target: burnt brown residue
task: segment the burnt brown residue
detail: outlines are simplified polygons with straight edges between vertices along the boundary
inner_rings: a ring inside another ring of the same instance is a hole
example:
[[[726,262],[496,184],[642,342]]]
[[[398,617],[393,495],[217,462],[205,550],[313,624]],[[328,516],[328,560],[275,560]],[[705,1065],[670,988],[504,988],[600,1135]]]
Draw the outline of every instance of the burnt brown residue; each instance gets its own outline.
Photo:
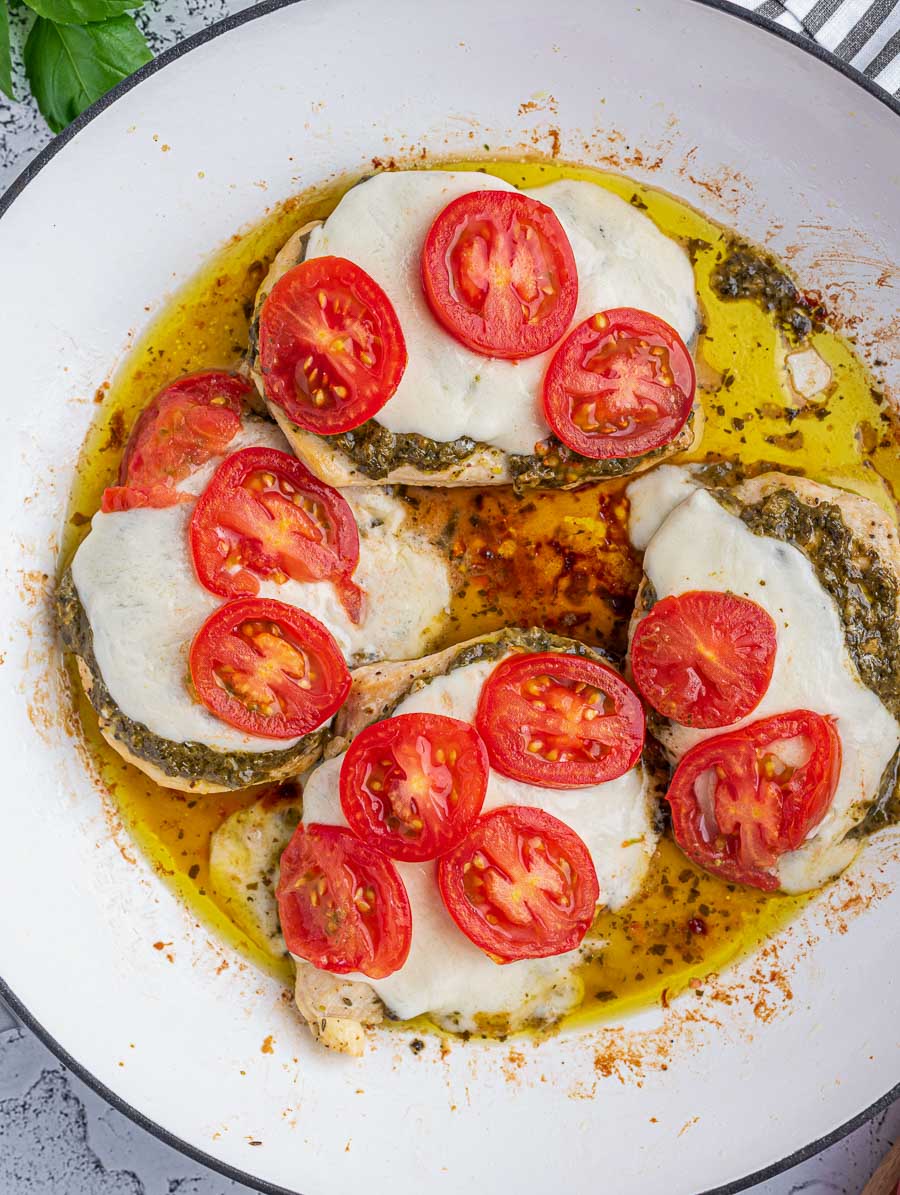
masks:
[[[270,1055],[274,1054],[274,1037],[271,1035],[267,1035],[261,1044],[260,1051],[263,1054]]]
[[[521,1082],[526,1062],[525,1056],[521,1049],[517,1048],[511,1048],[508,1052],[502,1065],[502,1072],[507,1082],[517,1084]]]
[[[528,100],[521,102],[518,107],[518,115],[522,117],[534,112],[546,111],[555,114],[558,112],[558,103],[555,97],[551,94],[537,94]]]
[[[49,599],[52,591],[52,583],[49,574],[40,570],[24,570],[19,573],[20,582],[19,587],[19,596],[26,607],[32,608]]]
[[[110,417],[107,429],[107,437],[99,447],[98,452],[103,453],[108,451],[117,452],[122,449],[127,439],[127,431],[123,411],[116,409]]]

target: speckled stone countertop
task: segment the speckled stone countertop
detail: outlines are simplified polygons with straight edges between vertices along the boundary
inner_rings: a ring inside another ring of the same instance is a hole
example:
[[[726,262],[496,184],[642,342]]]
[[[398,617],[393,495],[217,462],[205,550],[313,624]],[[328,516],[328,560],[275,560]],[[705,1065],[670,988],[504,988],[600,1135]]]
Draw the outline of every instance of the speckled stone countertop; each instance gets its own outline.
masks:
[[[241,1195],[251,1189],[225,1179],[187,1159],[117,1112],[63,1067],[0,1003],[0,1195]],[[900,1102],[816,1157],[753,1189],[755,1195],[857,1195],[885,1152],[900,1135]],[[226,15],[250,6],[239,0],[150,0],[137,16],[154,53]],[[32,102],[11,105],[0,94],[0,194],[51,138]],[[23,80],[17,79],[18,94],[24,94]]]

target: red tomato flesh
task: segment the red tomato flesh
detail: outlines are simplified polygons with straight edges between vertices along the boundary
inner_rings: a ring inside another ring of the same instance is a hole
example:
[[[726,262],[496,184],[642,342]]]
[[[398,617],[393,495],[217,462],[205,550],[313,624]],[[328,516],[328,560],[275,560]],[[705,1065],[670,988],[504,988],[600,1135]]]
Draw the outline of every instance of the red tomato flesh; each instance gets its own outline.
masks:
[[[543,388],[543,411],[552,430],[563,443],[581,455],[593,459],[632,458],[664,446],[678,435],[690,415],[695,391],[695,372],[691,355],[676,331],[660,318],[633,308],[619,308],[596,314],[578,325],[556,350],[546,371]]]
[[[435,219],[426,237],[421,260],[423,290],[434,316],[453,337],[472,350],[486,356],[510,359],[526,358],[547,351],[563,335],[574,314],[578,297],[577,270],[568,237],[553,210],[531,197],[515,192],[482,190],[466,194],[450,202]]]
[[[472,942],[499,962],[557,955],[578,947],[591,925],[600,893],[596,873],[588,848],[574,830],[545,811],[531,807],[507,806],[483,814],[463,841],[438,861],[438,879],[443,902],[458,927]]]
[[[226,453],[228,444],[241,429],[241,411],[251,387],[244,379],[232,374],[213,371],[187,376],[167,386],[148,404],[133,427],[121,462],[117,486],[106,488],[100,506],[104,512],[121,511],[139,507],[161,508],[192,500],[191,496],[179,492],[175,487],[195,470],[214,457]]]
[[[717,728],[730,725],[749,715],[759,705],[771,681],[776,655],[776,626],[770,615],[754,601],[733,594],[708,591],[691,591],[659,600],[637,626],[631,644],[631,666],[635,682],[643,697],[662,715],[688,727]]]
[[[486,680],[479,699],[475,724],[486,744],[491,765],[502,774],[527,783],[557,789],[590,786],[612,780],[626,773],[640,757],[645,733],[644,713],[639,699],[615,670],[593,659],[559,653],[521,654],[504,659]]]
[[[464,837],[481,810],[487,788],[489,769],[486,749],[474,727],[465,722],[441,715],[412,713],[394,716],[369,726],[353,740],[344,757],[340,777],[341,806],[348,823],[358,836],[396,860],[420,862],[433,859],[453,847]]]
[[[266,396],[300,428],[320,434],[337,434],[353,429],[374,416],[396,391],[405,370],[407,355],[402,329],[392,304],[380,286],[363,269],[340,257],[321,257],[302,262],[279,279],[264,302],[259,324],[259,352]]]
[[[841,741],[833,720],[806,709],[769,717],[732,732],[704,740],[687,752],[676,769],[667,794],[675,838],[685,853],[706,870],[725,879],[769,891],[780,887],[775,865],[782,854],[798,849],[828,811],[841,773]]]
[[[412,920],[408,896],[402,880],[390,860],[343,828],[322,824],[299,825],[281,858],[280,877],[276,893],[281,924],[289,952],[321,969],[340,974],[359,972],[373,979],[385,978],[404,965],[411,945]]]
[[[247,448],[228,457],[219,467],[195,507],[190,521],[189,538],[195,571],[203,587],[224,598],[258,594],[261,578],[281,584],[290,578],[299,581],[328,581],[334,584],[351,619],[358,623],[362,619],[363,593],[351,578],[360,558],[358,528],[350,506],[340,492],[315,478],[296,458],[273,448]]]
[[[208,618],[193,639],[189,657],[190,674],[199,700],[217,717],[245,733],[276,739],[295,739],[315,730],[335,714],[346,698],[352,682],[345,662],[330,632],[313,616],[276,600],[245,598],[226,603]]]

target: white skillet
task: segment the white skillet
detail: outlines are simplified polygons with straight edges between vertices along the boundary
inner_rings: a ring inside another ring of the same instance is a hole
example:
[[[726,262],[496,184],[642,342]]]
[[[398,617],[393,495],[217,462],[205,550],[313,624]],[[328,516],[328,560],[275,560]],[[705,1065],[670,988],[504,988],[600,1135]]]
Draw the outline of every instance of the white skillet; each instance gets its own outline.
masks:
[[[165,54],[54,142],[0,204],[1,359],[0,456],[3,573],[0,582],[0,746],[3,756],[0,970],[18,1011],[68,1061],[160,1135],[251,1184],[312,1195],[433,1190],[671,1192],[734,1189],[785,1166],[859,1120],[897,1081],[900,912],[896,832],[869,846],[860,865],[783,936],[777,951],[749,961],[718,984],[726,999],[690,998],[616,1028],[568,1034],[546,1044],[457,1044],[443,1060],[433,1040],[416,1056],[401,1036],[382,1035],[361,1062],[323,1055],[309,1045],[277,986],[211,939],[119,832],[78,750],[64,695],[46,595],[78,447],[94,412],[94,391],[168,294],[226,238],[285,195],[390,156],[539,152],[608,165],[669,189],[790,257],[798,273],[853,324],[864,352],[900,370],[896,342],[900,129],[897,107],[819,55],[736,17],[738,10],[683,0],[532,1],[310,0],[263,4]]]

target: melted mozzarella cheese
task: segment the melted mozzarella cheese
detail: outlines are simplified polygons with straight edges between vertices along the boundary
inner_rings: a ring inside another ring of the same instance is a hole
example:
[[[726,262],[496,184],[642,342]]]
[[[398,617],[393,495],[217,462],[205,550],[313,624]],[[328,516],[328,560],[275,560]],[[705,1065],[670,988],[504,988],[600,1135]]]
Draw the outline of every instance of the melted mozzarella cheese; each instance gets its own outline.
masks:
[[[551,1021],[578,1002],[581,989],[571,970],[582,958],[579,950],[555,957],[497,965],[463,935],[444,908],[435,878],[435,863],[396,863],[409,895],[413,924],[411,952],[403,968],[383,980],[368,980],[393,1014],[405,1019],[429,1012],[453,1027],[475,1029],[478,1014],[511,1014],[520,1021],[532,1016]],[[616,780],[585,789],[556,791],[523,784],[491,770],[484,810],[511,804],[542,808],[572,827],[586,843],[597,871],[602,901],[616,910],[637,894],[656,843],[649,797],[640,767]],[[394,713],[438,713],[472,722],[483,682],[496,665],[489,661],[464,666],[434,680],[401,702]],[[312,773],[303,791],[304,822],[346,825],[338,799],[341,757],[324,762]]]
[[[900,741],[900,725],[875,694],[862,683],[848,652],[837,607],[819,582],[808,559],[795,547],[751,532],[704,490],[696,490],[669,513],[647,546],[643,568],[658,598],[695,589],[728,591],[751,598],[771,614],[777,629],[777,655],[770,685],[758,708],[734,727],[802,707],[835,718],[844,750],[839,783],[829,812],[800,849],[782,857],[777,867],[782,888],[789,892],[802,891],[819,886],[846,866],[856,853],[859,843],[845,839],[877,792],[882,774]],[[663,744],[677,761],[692,745],[722,730],[698,730],[667,723]],[[670,480],[660,479],[660,504],[664,507],[671,491]],[[652,503],[652,481],[643,482],[642,500]]]
[[[676,507],[699,487],[685,468],[663,464],[638,477],[628,485],[626,492],[629,502],[629,537],[633,547],[643,552],[663,522]]]
[[[248,736],[220,721],[189,696],[187,656],[192,638],[205,619],[223,603],[221,599],[207,592],[196,579],[188,549],[187,527],[193,507],[185,504],[161,510],[142,509],[110,514],[98,513],[71,566],[74,583],[92,630],[96,663],[112,698],[126,716],[172,742],[197,742],[222,751],[268,751],[287,748],[292,742]],[[363,622],[352,624],[330,582],[261,582],[260,596],[280,600],[309,612],[330,630],[347,660],[353,664],[384,658],[413,658],[421,654],[451,598],[446,565],[438,552],[420,536],[403,533],[404,510],[401,502],[382,490],[345,491],[360,529],[360,559],[354,578],[366,593]],[[211,474],[216,462],[203,469]]]
[[[516,190],[507,182],[478,173],[429,171],[385,172],[349,190],[325,223],[311,232],[306,252],[307,258],[332,254],[348,258],[366,270],[384,288],[399,317],[409,355],[406,370],[397,391],[377,415],[378,422],[394,433],[416,433],[444,443],[466,436],[511,453],[529,454],[550,433],[540,408],[540,386],[550,353],[516,362],[486,358],[463,347],[436,322],[423,296],[420,275],[420,251],[429,226],[448,202],[474,190]],[[528,192],[555,211],[569,238],[578,269],[579,297],[575,322],[608,308],[630,306],[653,312],[674,326],[686,342],[693,338],[698,320],[692,267],[681,246],[661,233],[647,216],[600,186],[589,182],[559,181]]]

